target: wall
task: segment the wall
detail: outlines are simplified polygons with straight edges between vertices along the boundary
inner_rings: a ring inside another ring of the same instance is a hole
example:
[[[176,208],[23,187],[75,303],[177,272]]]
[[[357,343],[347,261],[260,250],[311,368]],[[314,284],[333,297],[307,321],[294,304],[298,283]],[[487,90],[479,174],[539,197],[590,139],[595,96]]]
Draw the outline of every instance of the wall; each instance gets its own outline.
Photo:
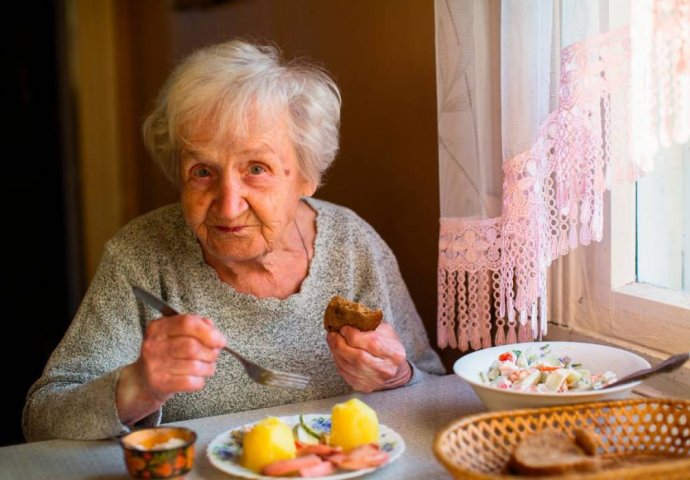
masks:
[[[0,33],[0,43],[3,47],[3,79],[2,97],[4,138],[0,203],[3,208],[3,283],[2,294],[3,346],[0,350],[0,362],[3,366],[3,419],[0,431],[0,445],[22,442],[21,414],[26,394],[31,384],[40,376],[48,356],[62,336],[69,322],[70,285],[67,279],[69,250],[66,228],[69,198],[65,195],[63,172],[69,169],[64,161],[61,137],[67,133],[60,110],[63,92],[58,80],[62,67],[56,41],[61,32],[56,31],[54,16],[59,7],[53,3],[42,3],[41,15],[36,15],[36,5],[25,2],[14,2],[3,5],[3,13],[7,20]]]

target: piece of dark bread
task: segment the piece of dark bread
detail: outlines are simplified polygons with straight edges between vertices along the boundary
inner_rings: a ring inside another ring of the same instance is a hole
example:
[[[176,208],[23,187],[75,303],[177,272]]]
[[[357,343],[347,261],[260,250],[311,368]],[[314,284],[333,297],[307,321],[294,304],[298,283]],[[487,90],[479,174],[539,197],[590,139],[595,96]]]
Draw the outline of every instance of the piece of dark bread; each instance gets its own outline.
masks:
[[[589,456],[576,444],[574,439],[563,432],[554,428],[547,428],[538,432],[528,435],[519,442],[512,455],[509,462],[510,467],[517,473],[529,475],[554,475],[597,470],[599,466],[599,458]]]
[[[574,430],[575,438],[575,442],[583,449],[585,453],[591,456],[595,455],[597,450],[597,445],[599,444],[599,440],[598,436],[592,429],[588,428],[579,428]]]
[[[324,327],[329,331],[339,331],[342,326],[348,325],[357,328],[362,331],[370,331],[376,329],[382,320],[383,314],[381,310],[372,310],[359,303],[350,301],[336,294],[330,301],[324,313]]]

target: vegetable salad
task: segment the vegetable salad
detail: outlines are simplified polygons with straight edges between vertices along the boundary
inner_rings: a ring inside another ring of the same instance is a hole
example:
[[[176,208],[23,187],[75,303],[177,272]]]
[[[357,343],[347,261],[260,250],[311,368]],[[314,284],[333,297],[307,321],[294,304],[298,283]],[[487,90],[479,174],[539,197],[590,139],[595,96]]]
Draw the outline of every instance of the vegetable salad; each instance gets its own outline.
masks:
[[[526,392],[553,393],[570,392],[596,390],[616,380],[616,374],[611,371],[593,374],[580,363],[575,363],[569,356],[559,356],[552,353],[548,343],[536,351],[530,350],[509,350],[499,356],[486,372],[480,372],[480,377],[482,382],[498,388]]]

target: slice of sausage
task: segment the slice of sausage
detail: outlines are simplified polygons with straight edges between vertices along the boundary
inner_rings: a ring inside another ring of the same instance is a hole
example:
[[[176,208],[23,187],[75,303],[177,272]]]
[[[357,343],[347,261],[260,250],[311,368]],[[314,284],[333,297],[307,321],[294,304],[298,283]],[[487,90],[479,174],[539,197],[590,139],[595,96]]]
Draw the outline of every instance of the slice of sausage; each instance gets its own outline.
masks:
[[[333,447],[328,445],[320,444],[304,444],[298,448],[297,453],[298,456],[302,456],[311,454],[315,454],[322,458],[341,452],[342,452],[342,447]]]
[[[380,450],[378,446],[379,445],[370,444],[357,447],[348,453],[345,458],[338,463],[338,467],[347,470],[360,470],[360,469],[376,467],[384,464],[388,461],[389,455],[385,452]]]
[[[322,462],[313,466],[309,467],[301,468],[299,471],[299,476],[304,477],[319,477],[329,475],[335,473],[335,468],[331,462],[327,461],[322,461]]]
[[[293,459],[281,460],[272,463],[263,467],[261,473],[268,476],[282,476],[297,472],[301,469],[310,467],[322,463],[321,458],[313,454],[297,457]]]
[[[332,463],[337,467],[338,467],[341,462],[347,458],[347,455],[341,452],[326,457],[323,459],[327,460]]]

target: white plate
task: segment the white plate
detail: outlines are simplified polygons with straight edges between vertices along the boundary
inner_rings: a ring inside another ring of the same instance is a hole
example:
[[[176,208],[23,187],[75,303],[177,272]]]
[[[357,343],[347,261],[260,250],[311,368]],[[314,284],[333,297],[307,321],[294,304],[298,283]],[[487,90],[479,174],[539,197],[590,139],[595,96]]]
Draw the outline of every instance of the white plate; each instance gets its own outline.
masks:
[[[271,477],[258,474],[241,466],[239,462],[242,451],[241,446],[233,435],[243,430],[247,430],[257,422],[239,426],[217,436],[209,445],[207,449],[207,455],[211,463],[222,471],[238,477],[252,479],[269,479],[274,480],[278,477]],[[389,464],[398,459],[405,449],[405,443],[401,436],[391,429],[383,425],[379,425],[379,443],[381,450],[388,452],[390,461],[379,467],[365,469],[353,471],[338,471],[337,473],[319,478],[331,480],[338,480],[352,478],[364,475]],[[331,426],[331,416],[327,414],[307,414],[303,416],[308,425],[317,432],[330,432]],[[299,415],[284,417],[279,418],[291,428],[299,423]]]

